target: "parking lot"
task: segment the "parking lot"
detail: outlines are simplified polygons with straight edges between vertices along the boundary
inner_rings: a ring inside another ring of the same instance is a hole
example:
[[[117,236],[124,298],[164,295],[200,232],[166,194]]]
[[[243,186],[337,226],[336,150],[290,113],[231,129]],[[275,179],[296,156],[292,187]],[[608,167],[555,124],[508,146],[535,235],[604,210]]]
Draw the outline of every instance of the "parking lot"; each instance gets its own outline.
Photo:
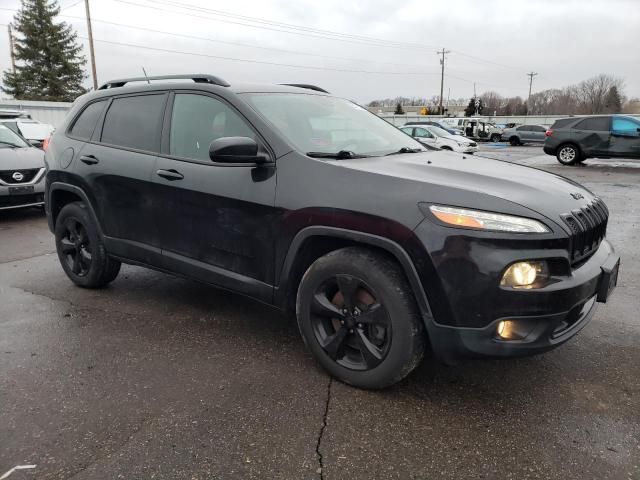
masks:
[[[588,160],[582,167],[564,167],[537,147],[483,145],[477,155],[531,165],[575,179],[603,198],[612,212],[607,235],[623,258],[619,282],[611,302],[600,307],[590,325],[563,347],[540,356],[515,360],[474,360],[449,368],[427,360],[407,380],[382,392],[358,390],[329,379],[305,350],[294,321],[252,300],[186,280],[126,265],[117,280],[104,290],[84,290],[73,286],[60,268],[43,212],[35,210],[0,213],[0,475],[16,465],[35,464],[35,469],[17,472],[10,478],[72,478],[76,479],[137,478],[209,479],[214,478],[398,478],[628,479],[640,480],[640,324],[638,290],[640,276],[640,161]]]

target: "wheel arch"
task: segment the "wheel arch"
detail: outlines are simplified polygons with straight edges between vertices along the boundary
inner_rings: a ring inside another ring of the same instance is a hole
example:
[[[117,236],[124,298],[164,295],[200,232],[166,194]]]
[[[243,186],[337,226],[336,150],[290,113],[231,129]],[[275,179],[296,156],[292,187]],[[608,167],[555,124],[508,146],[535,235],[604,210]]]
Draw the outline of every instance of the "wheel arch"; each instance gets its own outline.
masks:
[[[335,227],[325,226],[312,226],[303,229],[296,234],[291,243],[281,269],[277,284],[274,290],[274,304],[286,311],[291,312],[291,307],[295,308],[295,299],[300,281],[304,273],[313,262],[322,256],[332,251],[349,246],[361,246],[378,251],[390,256],[400,265],[408,280],[425,325],[429,328],[433,320],[432,312],[417,271],[408,253],[396,242],[387,238],[372,234]]]
[[[49,187],[46,200],[47,212],[49,229],[54,233],[56,219],[64,206],[75,201],[80,201],[86,205],[94,219],[98,229],[98,234],[101,238],[104,236],[91,202],[85,192],[77,186],[61,182],[53,182]]]

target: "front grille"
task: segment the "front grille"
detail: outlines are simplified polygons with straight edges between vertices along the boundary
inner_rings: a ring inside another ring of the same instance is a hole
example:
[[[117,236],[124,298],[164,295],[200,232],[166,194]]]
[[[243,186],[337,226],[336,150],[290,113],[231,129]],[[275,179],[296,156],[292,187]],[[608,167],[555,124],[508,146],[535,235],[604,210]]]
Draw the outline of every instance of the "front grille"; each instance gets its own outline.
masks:
[[[571,263],[575,264],[580,262],[595,252],[602,241],[605,237],[609,212],[605,204],[601,199],[596,197],[591,203],[579,209],[573,210],[569,213],[560,216],[572,231],[570,242]]]
[[[8,170],[0,171],[0,180],[6,183],[11,184],[22,184],[31,182],[35,177],[40,169],[36,168],[37,169],[17,170]],[[12,176],[17,173],[20,173],[23,177],[19,180],[17,180]]]
[[[44,202],[44,194],[40,193],[35,194],[15,195],[0,196],[0,208],[11,207],[16,207],[18,206]]]

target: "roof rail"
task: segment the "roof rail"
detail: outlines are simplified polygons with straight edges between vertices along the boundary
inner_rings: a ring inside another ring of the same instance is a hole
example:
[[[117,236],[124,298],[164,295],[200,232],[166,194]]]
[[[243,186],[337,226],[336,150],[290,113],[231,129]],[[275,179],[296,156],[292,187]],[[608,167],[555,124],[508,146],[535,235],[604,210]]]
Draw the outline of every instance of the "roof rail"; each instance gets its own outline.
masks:
[[[207,83],[227,87],[231,85],[219,77],[206,74],[186,74],[184,75],[165,75],[161,76],[139,77],[111,80],[100,86],[98,90],[100,90],[121,87],[130,82],[142,81],[159,80],[190,79],[197,83]]]
[[[320,87],[314,85],[308,84],[292,84],[286,83],[280,85],[302,88],[316,91],[325,93],[329,93],[328,91]]]

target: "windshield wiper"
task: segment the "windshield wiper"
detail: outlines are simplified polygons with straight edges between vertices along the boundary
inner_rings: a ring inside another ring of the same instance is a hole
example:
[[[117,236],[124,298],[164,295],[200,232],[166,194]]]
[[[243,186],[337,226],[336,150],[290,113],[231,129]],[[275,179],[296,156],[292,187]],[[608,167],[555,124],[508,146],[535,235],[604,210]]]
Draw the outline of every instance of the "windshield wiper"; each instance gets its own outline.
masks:
[[[351,151],[343,150],[335,153],[325,152],[307,152],[306,155],[310,157],[317,158],[325,158],[336,159],[340,160],[347,159],[364,158],[369,157],[369,155],[357,154]]]
[[[0,144],[8,145],[15,148],[22,148],[22,146],[20,145],[15,144],[10,142],[2,141],[0,139]]]
[[[387,156],[392,155],[399,154],[414,153],[423,152],[424,150],[420,148],[419,148],[402,147],[397,151],[386,154]]]

